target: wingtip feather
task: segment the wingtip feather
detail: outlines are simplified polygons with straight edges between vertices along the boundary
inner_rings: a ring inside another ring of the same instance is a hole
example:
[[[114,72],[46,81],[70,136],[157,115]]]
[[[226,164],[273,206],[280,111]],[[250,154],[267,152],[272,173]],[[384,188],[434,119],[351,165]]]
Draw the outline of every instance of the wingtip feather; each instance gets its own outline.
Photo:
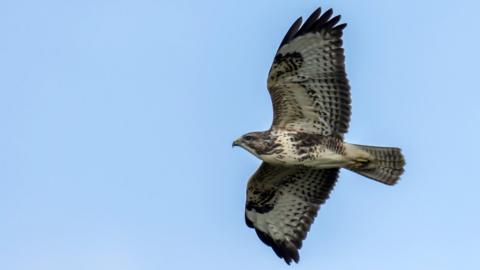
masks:
[[[346,26],[346,24],[337,25],[341,18],[341,15],[338,15],[332,18],[333,13],[333,9],[329,9],[322,14],[321,8],[317,8],[307,19],[302,26],[302,17],[299,17],[292,25],[287,32],[280,44],[279,49],[283,46],[288,43],[292,40],[298,37],[311,32],[318,32],[324,30],[331,31],[332,34],[342,33],[341,32]]]

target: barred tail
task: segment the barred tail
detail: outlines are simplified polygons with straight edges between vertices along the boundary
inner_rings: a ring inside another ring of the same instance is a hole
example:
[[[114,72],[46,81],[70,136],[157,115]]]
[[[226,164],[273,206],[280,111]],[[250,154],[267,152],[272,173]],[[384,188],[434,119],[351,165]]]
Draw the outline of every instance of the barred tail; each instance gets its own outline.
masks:
[[[382,147],[347,144],[351,152],[357,154],[360,152],[368,153],[368,157],[364,158],[353,159],[354,164],[346,168],[367,177],[388,185],[394,185],[399,179],[404,170],[405,161],[400,149],[391,147]]]

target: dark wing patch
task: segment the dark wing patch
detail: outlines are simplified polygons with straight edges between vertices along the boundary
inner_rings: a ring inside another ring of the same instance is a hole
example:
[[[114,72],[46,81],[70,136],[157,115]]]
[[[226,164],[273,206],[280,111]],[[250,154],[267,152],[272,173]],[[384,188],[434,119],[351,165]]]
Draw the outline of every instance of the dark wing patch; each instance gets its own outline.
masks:
[[[350,89],[346,75],[344,61],[344,52],[342,46],[342,33],[347,24],[338,24],[340,19],[339,15],[332,18],[333,12],[331,8],[321,15],[321,9],[317,9],[300,28],[301,19],[297,20],[286,34],[274,59],[268,78],[268,87],[271,97],[274,111],[273,128],[283,128],[291,130],[302,131],[324,135],[342,135],[347,132],[350,119]]]
[[[334,186],[340,169],[331,169],[321,170],[304,167],[283,167],[263,163],[249,181],[248,185],[245,218],[247,226],[255,229],[258,236],[266,245],[270,246],[279,257],[289,264],[293,261],[299,262],[299,250],[316,215],[320,205],[325,202]]]
[[[276,80],[280,78],[284,75],[293,73],[301,67],[303,63],[303,59],[301,54],[297,52],[293,52],[291,53],[281,54],[277,54],[274,60],[272,68],[273,73],[269,75],[272,80]]]

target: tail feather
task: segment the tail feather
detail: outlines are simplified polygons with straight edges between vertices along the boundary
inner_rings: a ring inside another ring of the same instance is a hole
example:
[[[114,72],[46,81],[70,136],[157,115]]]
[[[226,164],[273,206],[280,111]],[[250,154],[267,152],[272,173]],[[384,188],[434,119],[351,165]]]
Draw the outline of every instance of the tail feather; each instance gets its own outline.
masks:
[[[353,165],[348,167],[348,169],[367,177],[388,185],[394,185],[399,179],[404,170],[405,161],[400,149],[391,147],[381,147],[361,145],[350,145],[369,154],[369,159],[362,159]]]

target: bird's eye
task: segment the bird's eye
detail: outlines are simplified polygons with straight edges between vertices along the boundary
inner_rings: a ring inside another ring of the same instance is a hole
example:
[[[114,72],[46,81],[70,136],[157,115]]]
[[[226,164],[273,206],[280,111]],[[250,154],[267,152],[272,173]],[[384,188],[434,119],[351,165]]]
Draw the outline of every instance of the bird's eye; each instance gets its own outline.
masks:
[[[249,141],[253,140],[253,136],[248,135],[243,138],[247,141]]]

